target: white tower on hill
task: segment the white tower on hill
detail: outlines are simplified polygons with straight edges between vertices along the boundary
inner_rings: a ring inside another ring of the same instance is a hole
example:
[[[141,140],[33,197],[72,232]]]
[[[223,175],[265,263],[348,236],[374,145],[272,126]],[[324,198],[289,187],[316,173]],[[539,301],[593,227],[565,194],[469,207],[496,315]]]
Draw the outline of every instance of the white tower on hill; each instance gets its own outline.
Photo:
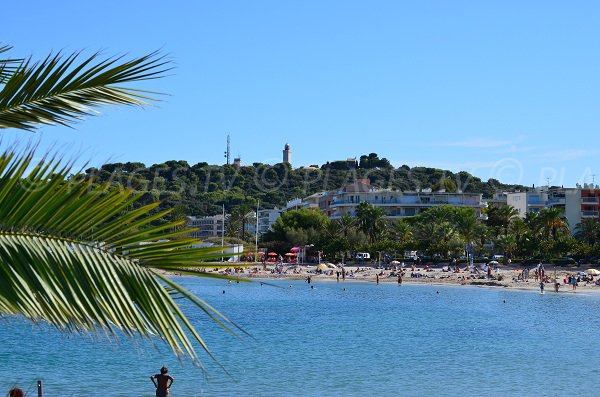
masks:
[[[291,165],[291,149],[289,144],[287,142],[284,147],[283,154],[283,162]]]

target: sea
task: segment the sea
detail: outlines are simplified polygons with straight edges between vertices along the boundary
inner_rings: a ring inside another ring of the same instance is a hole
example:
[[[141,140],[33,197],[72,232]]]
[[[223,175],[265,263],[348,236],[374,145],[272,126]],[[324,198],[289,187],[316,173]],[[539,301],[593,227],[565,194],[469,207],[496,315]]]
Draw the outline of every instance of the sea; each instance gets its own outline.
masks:
[[[600,294],[586,293],[521,291],[483,287],[357,282],[269,280],[229,284],[220,280],[189,277],[174,278],[223,312],[247,332],[234,336],[217,327],[205,315],[185,307],[216,359],[202,353],[203,370],[184,359],[179,361],[160,341],[121,337],[114,341],[101,334],[83,335],[64,334],[44,324],[33,324],[19,317],[0,318],[0,397],[15,385],[24,388],[28,397],[37,395],[37,381],[42,380],[44,396],[154,396],[154,388],[149,378],[165,365],[174,379],[171,397],[229,396],[597,396],[600,389],[600,316]]]

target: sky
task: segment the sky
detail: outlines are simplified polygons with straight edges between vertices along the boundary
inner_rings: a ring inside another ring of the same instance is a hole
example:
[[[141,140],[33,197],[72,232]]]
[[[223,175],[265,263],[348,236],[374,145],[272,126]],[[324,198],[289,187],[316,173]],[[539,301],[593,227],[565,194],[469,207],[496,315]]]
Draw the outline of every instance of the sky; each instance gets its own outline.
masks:
[[[36,140],[42,151],[53,150],[97,166],[107,162],[139,161],[149,165],[170,160],[223,164],[226,136],[230,133],[232,158],[239,155],[243,164],[281,162],[284,143],[291,144],[293,167],[323,163],[374,152],[396,165],[425,166],[473,173],[484,180],[495,178],[507,183],[573,186],[577,183],[600,182],[600,1],[327,1],[156,1],[150,0],[58,2],[36,1],[5,3],[2,43],[13,45],[12,57],[44,58],[49,52],[100,51],[107,56],[122,54],[134,57],[159,49],[170,58],[176,68],[164,79],[147,82],[139,87],[165,93],[155,107],[143,108],[115,107],[102,109],[100,116],[88,118],[73,128],[45,126],[36,133],[3,131],[2,143]]]

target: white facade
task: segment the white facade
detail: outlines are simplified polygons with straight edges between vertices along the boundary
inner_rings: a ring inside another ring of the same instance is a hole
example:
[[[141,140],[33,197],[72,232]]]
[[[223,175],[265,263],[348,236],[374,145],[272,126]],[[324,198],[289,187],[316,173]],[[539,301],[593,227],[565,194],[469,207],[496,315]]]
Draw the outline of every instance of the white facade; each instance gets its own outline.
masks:
[[[517,209],[521,218],[524,218],[527,212],[538,212],[544,208],[561,208],[570,228],[571,232],[574,232],[578,223],[584,218],[599,218],[598,211],[594,209],[598,204],[600,200],[597,196],[600,192],[592,186],[579,187],[579,186],[575,188],[555,188],[541,187],[531,191],[510,193],[507,194],[507,204]]]
[[[229,262],[238,262],[240,259],[240,255],[242,255],[244,251],[244,244],[230,244],[228,245],[224,245],[222,250],[223,254],[227,258],[223,258]],[[193,248],[199,248],[212,247],[219,246],[213,243],[208,242],[193,246]]]
[[[263,209],[258,211],[258,234],[261,235],[270,231],[272,226],[277,220],[281,216],[282,210],[278,208],[272,209]]]
[[[506,204],[514,208],[518,211],[518,216],[523,219],[528,211],[527,200],[527,192],[516,192],[514,193],[507,193],[507,199]]]
[[[202,217],[187,216],[188,222],[187,226],[191,228],[195,228],[199,229],[189,234],[191,237],[200,239],[207,238],[222,237],[227,226],[227,217],[224,218],[222,214],[217,215]]]
[[[507,205],[507,201],[509,192],[495,192],[493,198],[489,199],[484,199],[484,200],[489,208],[496,207],[500,207],[504,205]]]
[[[386,189],[377,189],[370,185],[367,180],[359,180],[355,183],[347,186],[336,192],[331,192],[331,199],[327,206],[328,215],[332,218],[339,218],[346,214],[356,216],[356,209],[360,203],[365,202],[383,209],[387,218],[394,218],[417,215],[427,209],[435,206],[444,205],[473,208],[477,216],[481,218],[481,209],[487,207],[482,198],[482,194],[472,193],[455,193],[423,191],[419,192],[410,192],[394,191]]]
[[[284,211],[295,210],[302,208],[305,208],[305,204],[303,200],[299,198],[294,198],[296,199],[289,200],[286,204]]]

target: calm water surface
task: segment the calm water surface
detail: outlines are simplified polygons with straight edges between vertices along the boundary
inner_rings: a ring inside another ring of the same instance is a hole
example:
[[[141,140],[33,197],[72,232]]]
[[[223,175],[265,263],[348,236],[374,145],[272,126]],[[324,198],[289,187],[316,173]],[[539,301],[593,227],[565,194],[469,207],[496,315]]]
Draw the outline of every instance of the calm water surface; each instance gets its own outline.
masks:
[[[17,318],[0,319],[0,361],[4,373],[0,380],[0,395],[16,384],[35,396],[36,379],[43,379],[45,396],[153,396],[153,387],[148,377],[166,364],[174,376],[172,397],[217,396],[441,396],[529,396],[598,395],[600,386],[600,356],[597,345],[600,338],[600,296],[525,292],[478,288],[360,283],[313,283],[314,289],[302,281],[273,282],[279,287],[261,286],[259,282],[228,285],[222,282],[195,278],[178,278],[181,282],[225,313],[254,336],[236,338],[217,329],[201,315],[191,315],[217,358],[229,372],[229,376],[208,358],[204,356],[208,377],[188,362],[179,363],[160,345],[155,347],[142,340],[110,342],[98,336],[66,336],[46,326],[36,326]]]

